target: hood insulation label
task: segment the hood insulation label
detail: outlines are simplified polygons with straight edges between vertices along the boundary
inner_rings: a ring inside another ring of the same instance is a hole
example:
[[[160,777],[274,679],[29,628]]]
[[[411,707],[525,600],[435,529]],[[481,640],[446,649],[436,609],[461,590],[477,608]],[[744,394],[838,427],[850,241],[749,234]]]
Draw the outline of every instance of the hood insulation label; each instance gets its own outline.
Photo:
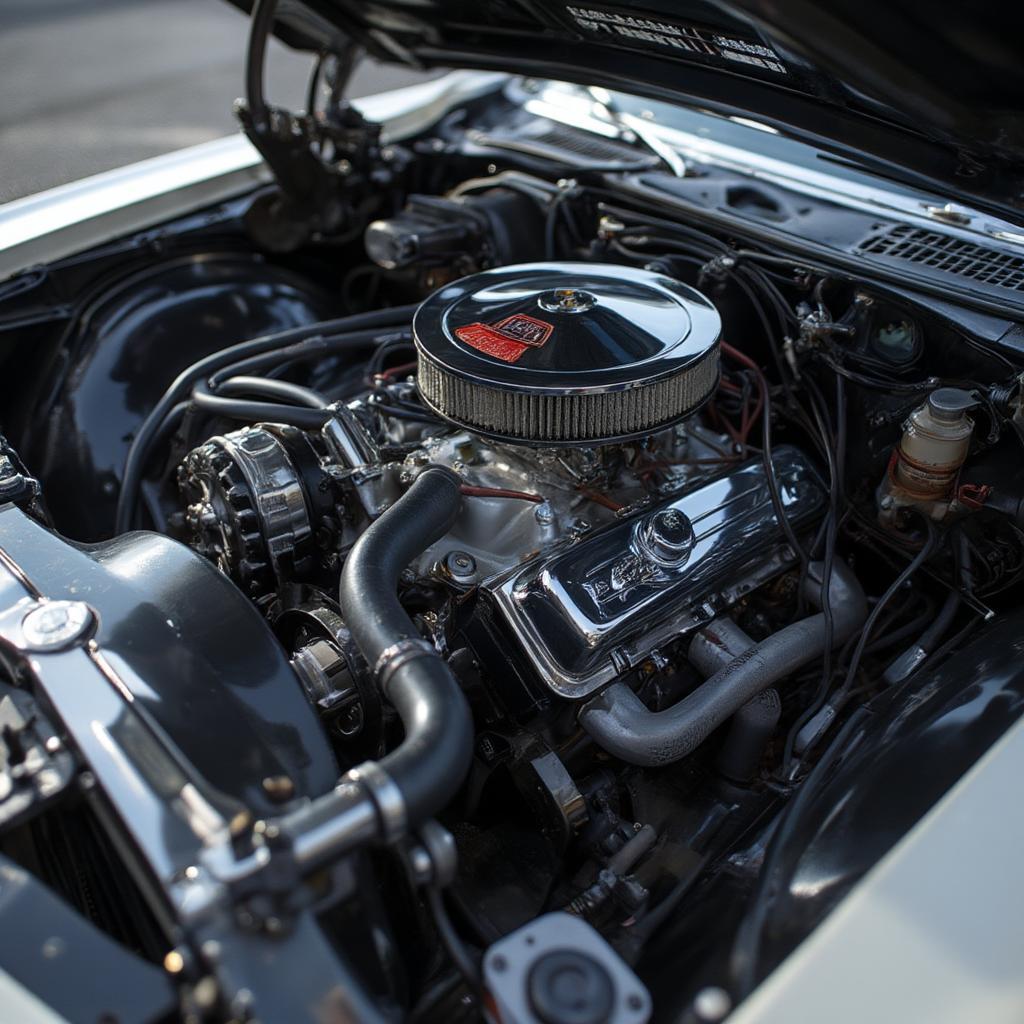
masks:
[[[748,69],[786,75],[787,70],[778,54],[770,47],[760,42],[741,38],[697,26],[667,21],[663,18],[624,13],[595,6],[566,5],[565,10],[576,26],[586,34],[602,41],[646,49],[655,48],[667,50],[684,57],[746,65]]]

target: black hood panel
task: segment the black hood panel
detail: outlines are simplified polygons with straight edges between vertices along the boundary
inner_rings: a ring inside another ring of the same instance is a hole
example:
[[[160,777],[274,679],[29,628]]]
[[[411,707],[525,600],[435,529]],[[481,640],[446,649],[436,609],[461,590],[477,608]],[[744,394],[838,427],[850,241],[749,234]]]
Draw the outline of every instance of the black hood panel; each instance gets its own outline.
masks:
[[[412,65],[489,68],[605,86],[752,118],[903,181],[1006,212],[1024,207],[1024,8],[1001,0],[968,4],[939,0],[875,0],[736,0],[719,3],[706,0],[607,0],[601,3],[528,0],[309,0],[310,8],[342,33],[357,37],[375,56]],[[280,35],[296,43],[300,21],[279,25]]]

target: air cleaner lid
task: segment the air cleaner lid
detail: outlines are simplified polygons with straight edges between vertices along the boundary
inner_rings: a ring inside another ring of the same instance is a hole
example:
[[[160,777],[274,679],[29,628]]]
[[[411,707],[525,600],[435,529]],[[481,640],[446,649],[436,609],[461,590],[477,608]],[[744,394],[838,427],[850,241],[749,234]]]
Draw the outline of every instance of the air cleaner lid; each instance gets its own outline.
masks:
[[[481,432],[536,443],[598,442],[651,431],[681,418],[702,403],[717,383],[720,318],[713,305],[696,290],[662,275],[629,267],[579,263],[543,263],[506,267],[466,277],[437,291],[419,307],[412,323],[420,360],[419,383],[424,400],[442,415]]]

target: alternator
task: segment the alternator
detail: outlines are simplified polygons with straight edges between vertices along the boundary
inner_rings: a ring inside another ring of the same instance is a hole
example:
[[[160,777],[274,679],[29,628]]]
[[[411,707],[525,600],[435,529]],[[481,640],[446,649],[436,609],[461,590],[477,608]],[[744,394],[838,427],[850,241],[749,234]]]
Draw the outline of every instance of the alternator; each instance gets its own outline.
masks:
[[[293,427],[263,424],[212,438],[188,454],[178,471],[179,486],[186,503],[184,519],[186,538],[195,549],[213,561],[245,591],[256,598],[275,590],[282,582],[314,579],[322,569],[322,555],[316,535],[323,517],[332,511],[328,482],[307,434]]]

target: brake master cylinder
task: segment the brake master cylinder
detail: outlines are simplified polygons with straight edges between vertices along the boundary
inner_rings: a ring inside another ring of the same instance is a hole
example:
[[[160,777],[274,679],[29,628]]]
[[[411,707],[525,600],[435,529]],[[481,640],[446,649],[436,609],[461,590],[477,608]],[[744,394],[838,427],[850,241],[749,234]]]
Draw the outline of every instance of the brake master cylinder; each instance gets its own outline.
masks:
[[[956,481],[968,454],[974,423],[966,413],[978,403],[969,392],[954,388],[940,388],[930,394],[925,404],[914,410],[904,424],[902,436],[892,455],[885,478],[879,488],[879,518],[883,525],[891,525],[903,508],[915,507],[934,519],[941,520],[956,509]]]

